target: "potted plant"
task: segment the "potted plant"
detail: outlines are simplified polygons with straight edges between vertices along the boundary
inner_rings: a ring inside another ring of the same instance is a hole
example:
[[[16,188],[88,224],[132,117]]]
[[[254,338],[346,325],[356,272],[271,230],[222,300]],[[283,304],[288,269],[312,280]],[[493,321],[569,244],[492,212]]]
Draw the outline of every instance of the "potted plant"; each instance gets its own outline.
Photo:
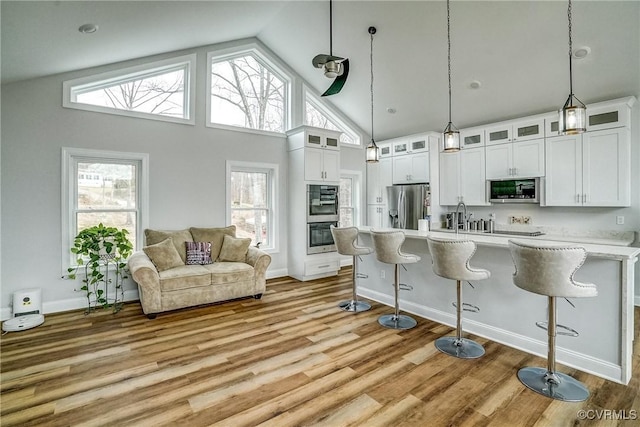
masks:
[[[133,246],[127,237],[128,231],[124,229],[118,229],[114,227],[107,227],[101,224],[81,230],[75,238],[73,247],[69,250],[76,255],[77,265],[68,269],[68,278],[75,279],[79,271],[84,275],[81,290],[85,292],[87,300],[86,315],[98,307],[107,308],[112,306],[114,313],[121,309],[124,297],[123,286],[123,281],[127,278],[126,261],[133,251]],[[116,294],[111,302],[108,297],[108,288],[113,282]]]

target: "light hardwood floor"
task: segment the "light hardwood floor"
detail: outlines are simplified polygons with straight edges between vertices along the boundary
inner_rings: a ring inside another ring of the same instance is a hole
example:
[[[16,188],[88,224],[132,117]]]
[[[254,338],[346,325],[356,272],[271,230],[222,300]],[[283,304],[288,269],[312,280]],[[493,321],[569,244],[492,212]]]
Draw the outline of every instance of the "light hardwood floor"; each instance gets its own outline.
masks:
[[[262,300],[248,299],[162,314],[152,321],[144,316],[138,303],[130,303],[116,316],[104,311],[85,316],[82,311],[46,315],[46,324],[31,330],[7,334],[1,338],[1,426],[127,426],[131,425],[238,426],[292,426],[311,425],[334,426],[503,426],[640,425],[638,420],[581,420],[579,411],[586,409],[592,418],[610,409],[609,418],[640,416],[640,376],[639,339],[635,341],[633,380],[627,387],[559,365],[559,369],[586,383],[593,394],[585,403],[566,403],[550,400],[525,389],[516,378],[517,369],[524,365],[545,366],[545,360],[475,336],[486,348],[486,356],[477,360],[461,360],[441,354],[433,346],[434,339],[452,333],[453,329],[418,317],[418,327],[407,331],[388,330],[377,324],[377,317],[392,310],[374,301],[372,311],[356,314],[339,311],[336,303],[350,297],[350,267],[335,277],[302,283],[290,278],[270,280]],[[640,319],[640,310],[636,309],[636,325]]]

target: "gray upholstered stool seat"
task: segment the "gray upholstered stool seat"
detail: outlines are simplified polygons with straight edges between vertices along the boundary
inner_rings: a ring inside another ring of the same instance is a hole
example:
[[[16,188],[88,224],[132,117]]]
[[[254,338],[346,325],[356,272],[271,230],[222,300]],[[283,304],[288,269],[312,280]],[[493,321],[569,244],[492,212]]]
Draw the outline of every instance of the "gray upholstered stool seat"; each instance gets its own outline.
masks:
[[[477,307],[462,303],[462,296],[461,281],[482,280],[490,278],[489,270],[474,268],[470,266],[469,262],[476,250],[476,245],[473,241],[463,240],[450,240],[428,237],[427,241],[433,264],[434,273],[439,276],[450,279],[456,280],[457,289],[456,310],[457,329],[456,336],[442,337],[436,340],[435,345],[438,350],[455,357],[468,359],[481,357],[485,352],[483,347],[474,341],[462,337],[462,310],[478,312]],[[471,307],[465,310],[464,306]]]
[[[380,231],[382,232],[371,231],[377,260],[383,263],[394,264],[394,281],[395,309],[394,313],[380,316],[378,322],[383,326],[394,329],[410,329],[417,325],[416,320],[406,315],[399,314],[399,303],[398,301],[400,288],[399,271],[400,264],[417,263],[421,258],[416,255],[402,252],[401,247],[405,239],[404,231]]]
[[[359,312],[368,310],[372,307],[369,303],[357,300],[357,289],[356,278],[361,277],[357,272],[357,261],[360,255],[365,255],[373,253],[373,249],[369,247],[357,245],[358,231],[357,227],[351,227],[337,228],[332,225],[330,228],[338,253],[342,255],[353,256],[352,272],[353,288],[352,299],[340,302],[338,306],[344,311],[355,312]]]
[[[525,386],[538,393],[557,400],[578,402],[586,400],[590,393],[584,384],[565,374],[556,372],[555,363],[555,334],[578,336],[577,332],[565,326],[556,324],[556,297],[593,297],[597,295],[597,287],[593,284],[576,282],[573,276],[586,259],[586,252],[584,248],[575,246],[543,245],[534,245],[509,240],[509,246],[516,270],[513,276],[514,284],[524,290],[548,297],[548,322],[536,324],[548,330],[548,347],[547,368],[526,367],[519,370],[518,377]]]

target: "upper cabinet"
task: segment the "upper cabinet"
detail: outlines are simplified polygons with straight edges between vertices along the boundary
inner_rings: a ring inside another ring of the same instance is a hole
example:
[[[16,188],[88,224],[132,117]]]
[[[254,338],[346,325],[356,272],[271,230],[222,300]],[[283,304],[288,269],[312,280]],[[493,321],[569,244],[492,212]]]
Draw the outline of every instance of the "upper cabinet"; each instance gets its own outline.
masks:
[[[339,183],[340,177],[340,132],[307,126],[302,126],[288,132],[288,147],[289,151],[304,150],[304,177],[305,181],[311,181]]]
[[[631,108],[635,101],[634,97],[625,98],[587,105],[587,132],[606,129],[611,129],[621,127],[629,127],[631,122]],[[551,113],[547,115],[545,122],[545,137],[559,137],[558,113]]]
[[[388,158],[392,157],[392,143],[379,143],[381,144],[377,144],[379,149],[379,155],[380,159]]]
[[[389,158],[381,158],[378,163],[367,163],[367,204],[386,204],[387,193],[386,192],[386,187],[392,185],[392,160]]]
[[[429,151],[428,139],[426,135],[421,135],[419,136],[414,136],[400,139],[393,142],[392,148],[393,152],[393,156],[399,156],[407,154],[415,154]]]
[[[485,140],[487,146],[497,144],[530,140],[544,137],[545,128],[544,127],[544,117],[537,116],[533,118],[514,121],[504,122],[485,127]]]
[[[545,175],[544,138],[540,139],[489,146],[486,147],[486,179],[499,179],[515,177],[537,177]]]
[[[478,206],[489,205],[486,199],[485,176],[485,151],[483,147],[471,149],[466,149],[451,153],[440,153],[439,159],[440,175],[440,200],[439,204],[445,206],[456,205],[460,202],[464,202],[467,206]]]
[[[419,153],[407,156],[394,156],[393,159],[392,173],[393,177],[393,184],[402,184],[425,183],[429,183],[429,152],[421,152]]]
[[[460,130],[460,139],[462,148],[466,149],[469,148],[485,147],[485,129],[482,127],[472,128],[464,129]]]

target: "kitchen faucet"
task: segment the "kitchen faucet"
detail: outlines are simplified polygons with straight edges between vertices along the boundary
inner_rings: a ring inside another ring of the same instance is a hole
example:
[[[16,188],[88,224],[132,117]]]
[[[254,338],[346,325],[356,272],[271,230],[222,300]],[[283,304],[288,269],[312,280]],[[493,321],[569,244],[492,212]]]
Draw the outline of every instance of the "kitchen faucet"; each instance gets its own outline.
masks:
[[[468,231],[467,214],[467,209],[465,204],[462,200],[457,204],[454,220],[454,227],[457,235],[460,226],[458,223],[458,216],[460,207],[462,206],[463,210],[463,219],[462,230],[464,231]]]

